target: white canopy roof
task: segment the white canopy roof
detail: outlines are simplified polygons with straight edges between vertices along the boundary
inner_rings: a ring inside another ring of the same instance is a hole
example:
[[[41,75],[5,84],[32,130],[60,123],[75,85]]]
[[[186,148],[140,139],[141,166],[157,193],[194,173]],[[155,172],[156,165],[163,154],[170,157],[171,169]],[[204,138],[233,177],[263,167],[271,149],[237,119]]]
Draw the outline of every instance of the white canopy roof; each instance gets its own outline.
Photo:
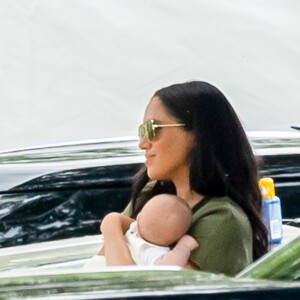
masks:
[[[2,0],[0,4],[0,119],[1,149],[80,139],[129,135],[136,135],[137,127],[142,120],[144,108],[152,95],[157,89],[170,84],[196,79],[208,81],[219,87],[233,104],[247,129],[288,129],[290,125],[300,125],[300,2],[291,0],[142,0]]]

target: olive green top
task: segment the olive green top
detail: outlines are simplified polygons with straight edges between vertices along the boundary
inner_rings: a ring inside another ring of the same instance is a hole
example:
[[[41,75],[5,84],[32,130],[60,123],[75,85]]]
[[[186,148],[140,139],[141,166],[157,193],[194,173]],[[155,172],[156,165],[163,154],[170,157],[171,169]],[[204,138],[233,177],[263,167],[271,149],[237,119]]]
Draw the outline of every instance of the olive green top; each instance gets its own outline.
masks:
[[[253,260],[252,253],[253,246],[252,241],[252,229],[248,218],[241,208],[228,197],[217,197],[213,198],[205,198],[193,208],[192,224],[188,232],[193,237],[197,240],[199,247],[191,253],[190,260],[202,270],[217,273],[223,273],[227,275],[233,276],[250,264]]]
[[[242,209],[233,201],[228,197],[214,197],[210,198],[206,197],[192,208],[192,223],[188,232],[198,243],[200,247],[193,251],[190,257],[190,261],[197,265],[200,270],[216,273],[223,273],[230,276],[233,276],[250,264],[253,260],[252,253],[252,229],[248,218]],[[149,186],[141,193],[141,197],[137,200],[143,202],[148,197],[150,186]],[[123,213],[127,215],[131,214],[131,205],[129,204],[126,208]]]

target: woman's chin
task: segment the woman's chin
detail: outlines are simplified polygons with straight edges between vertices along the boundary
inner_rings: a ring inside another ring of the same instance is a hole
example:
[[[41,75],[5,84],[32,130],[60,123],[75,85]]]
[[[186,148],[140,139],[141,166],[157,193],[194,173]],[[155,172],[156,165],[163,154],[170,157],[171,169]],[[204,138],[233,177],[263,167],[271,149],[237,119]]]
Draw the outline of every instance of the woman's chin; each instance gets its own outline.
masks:
[[[156,173],[151,167],[147,166],[147,174],[150,179],[154,180],[158,180],[156,175],[157,175]]]
[[[161,176],[163,175],[159,172],[157,172],[148,167],[147,169],[147,173],[148,177],[152,180],[165,180],[164,176]]]

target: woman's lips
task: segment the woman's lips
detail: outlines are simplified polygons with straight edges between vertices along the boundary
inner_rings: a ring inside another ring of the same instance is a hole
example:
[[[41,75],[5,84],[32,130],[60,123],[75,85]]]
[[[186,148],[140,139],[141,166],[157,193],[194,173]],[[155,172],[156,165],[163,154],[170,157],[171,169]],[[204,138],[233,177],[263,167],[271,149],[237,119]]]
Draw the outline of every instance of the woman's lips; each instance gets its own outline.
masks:
[[[150,160],[151,163],[151,159],[152,161],[155,156],[154,154],[149,155],[151,154],[146,154],[146,164],[148,164]]]

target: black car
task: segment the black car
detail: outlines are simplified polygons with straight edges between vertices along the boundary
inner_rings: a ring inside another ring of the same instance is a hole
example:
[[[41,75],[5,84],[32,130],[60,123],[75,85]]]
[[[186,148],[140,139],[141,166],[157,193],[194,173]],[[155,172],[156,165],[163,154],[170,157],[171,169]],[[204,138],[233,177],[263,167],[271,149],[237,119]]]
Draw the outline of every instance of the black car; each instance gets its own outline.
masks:
[[[183,270],[172,267],[156,268],[134,267],[109,268],[104,270],[88,271],[82,268],[83,263],[98,250],[99,223],[104,215],[111,211],[122,211],[130,198],[130,193],[133,177],[143,164],[144,158],[143,153],[137,148],[137,138],[110,139],[95,141],[89,141],[5,152],[0,153],[0,219],[0,299],[47,298],[55,299],[152,298],[164,297],[169,298],[206,299],[246,299],[250,298],[267,299],[296,298],[300,291],[300,231],[299,227],[300,207],[300,132],[247,132],[252,143],[259,165],[260,176],[272,177],[275,183],[276,193],[281,200],[282,211],[284,222],[284,242],[261,259],[244,270],[234,278],[204,272]]]
[[[80,142],[71,144],[55,145],[31,149],[25,149],[0,153],[0,247],[6,247],[44,241],[95,234],[99,233],[99,222],[106,213],[113,211],[122,211],[130,199],[130,193],[133,176],[140,168],[144,160],[143,154],[137,147],[137,140],[133,138],[110,139],[88,142]],[[260,164],[260,175],[272,177],[275,182],[276,193],[281,200],[283,218],[291,224],[298,225],[297,220],[300,216],[300,132],[250,132],[249,136]]]

